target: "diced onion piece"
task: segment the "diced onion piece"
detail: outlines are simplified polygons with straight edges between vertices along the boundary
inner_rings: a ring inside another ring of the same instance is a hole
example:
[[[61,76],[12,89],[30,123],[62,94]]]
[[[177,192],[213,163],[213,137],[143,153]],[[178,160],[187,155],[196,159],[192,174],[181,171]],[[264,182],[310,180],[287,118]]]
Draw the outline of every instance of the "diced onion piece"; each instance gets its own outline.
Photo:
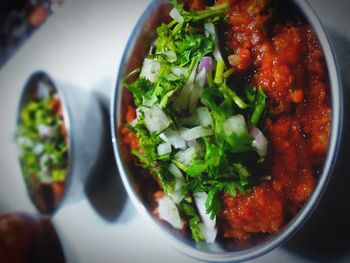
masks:
[[[207,228],[203,223],[199,223],[199,227],[204,237],[206,242],[209,243],[214,243],[218,232],[217,228]]]
[[[161,155],[169,153],[172,151],[171,144],[167,142],[159,145],[158,144],[157,151],[158,155]]]
[[[205,30],[205,34],[208,38],[210,35],[214,35],[215,37],[216,32],[215,27],[213,23],[207,23],[205,24],[204,25]]]
[[[184,21],[183,17],[181,15],[177,9],[175,8],[174,8],[170,11],[169,16],[172,17],[174,19],[175,19],[180,23],[182,24]]]
[[[203,90],[204,83],[198,84],[197,83],[193,85],[193,88],[191,94],[190,92],[189,105],[189,109],[191,113],[194,113],[196,110],[197,105],[199,100],[203,93],[204,88]]]
[[[192,128],[181,133],[181,137],[185,140],[187,141],[191,141],[195,139],[207,136],[213,135],[213,131],[209,128],[204,126],[198,126],[193,128]]]
[[[185,84],[182,88],[173,105],[176,110],[179,111],[187,109],[189,105],[189,101],[191,96],[192,91],[193,93],[194,82],[197,73],[198,61],[193,68],[190,75]]]
[[[267,152],[268,145],[268,141],[264,135],[258,128],[254,127],[253,126],[250,130],[250,135],[254,137],[252,144],[253,147],[256,148],[257,153],[261,156],[266,156]]]
[[[201,125],[206,126],[211,124],[211,116],[207,108],[205,107],[199,107],[196,109],[196,113],[189,117],[185,117],[181,118],[178,120],[180,125],[184,125],[197,126]]]
[[[185,165],[187,165],[192,161],[196,154],[196,149],[194,147],[190,147],[186,149],[179,152],[175,154],[175,158],[181,163]]]
[[[22,146],[31,147],[33,146],[33,142],[30,138],[22,136],[20,136],[19,138],[18,136],[17,143],[18,145]]]
[[[129,123],[132,127],[135,127],[137,123],[138,119],[136,118]]]
[[[167,61],[171,63],[177,60],[177,57],[175,52],[171,50],[167,50],[169,51],[165,51],[161,53],[164,54],[166,57]]]
[[[207,70],[203,69],[197,74],[196,78],[196,82],[199,87],[204,88],[204,86],[206,82],[206,71]]]
[[[160,133],[160,137],[163,141],[168,142],[172,145],[177,149],[182,149],[186,148],[186,143],[184,139],[180,136],[179,132],[169,128],[164,132],[161,135]]]
[[[197,140],[191,140],[193,141],[188,141],[187,143],[188,147],[193,147],[195,150],[197,156],[200,157],[204,154],[203,149],[200,143],[199,144]]]
[[[198,62],[197,62],[193,68],[189,77],[187,81],[187,83],[193,83],[196,77],[197,72]]]
[[[172,163],[169,166],[168,170],[169,170],[171,174],[175,176],[177,178],[183,178],[183,175],[181,171],[177,166]]]
[[[216,218],[212,219],[210,218],[210,214],[206,212],[205,202],[206,202],[208,196],[207,193],[203,192],[198,192],[193,194],[194,199],[200,216],[202,221],[202,222],[199,226],[205,238],[206,242],[210,243],[214,242],[217,234],[216,222]]]
[[[175,100],[173,105],[176,110],[179,111],[187,109],[190,96],[191,93],[193,88],[193,84],[185,84],[182,88],[179,94]]]
[[[216,45],[215,48],[213,52],[213,55],[216,61],[224,60],[223,59],[223,58],[220,52],[218,47]]]
[[[243,116],[244,115],[238,114],[231,117],[224,122],[224,127],[225,133],[228,137],[229,136],[233,133],[239,134],[246,133],[247,133],[247,127],[246,122]]]
[[[185,183],[184,179],[175,178],[175,183],[173,192],[170,192],[169,195],[174,202],[175,204],[179,204],[183,199],[184,198],[184,194],[181,192],[183,187]]]
[[[179,214],[178,208],[177,207],[173,200],[168,196],[165,195],[159,199],[158,202],[158,211],[160,219],[161,219],[167,222],[177,229],[182,229],[184,224]]]
[[[164,135],[166,134],[163,133],[159,134],[159,137],[165,142],[169,142],[169,139]]]
[[[211,116],[207,108],[205,107],[199,107],[196,112],[198,117],[198,121],[200,125],[206,126],[211,124]]]
[[[43,151],[44,149],[44,145],[40,143],[38,143],[33,147],[33,151],[36,155],[40,155]]]
[[[42,98],[44,99],[49,97],[50,93],[50,87],[46,82],[40,81],[38,82],[37,91],[37,96],[38,98]]]
[[[183,200],[184,196],[182,192],[182,187],[183,187],[185,183],[184,178],[181,171],[180,170],[177,166],[172,163],[169,166],[168,170],[174,175],[175,179],[175,183],[173,192],[169,193],[169,195],[176,204],[178,204]]]
[[[161,65],[159,62],[146,58],[143,63],[143,66],[140,75],[140,77],[144,77],[153,83],[154,83],[158,75],[158,73],[161,67]]]
[[[157,105],[153,105],[150,109],[146,108],[143,108],[144,114],[144,120],[146,128],[152,133],[154,132],[158,133],[164,130],[170,125],[170,121],[166,115]]]
[[[189,68],[183,67],[173,67],[172,69],[171,67],[171,72],[175,75],[179,77],[182,75],[186,76],[187,75],[189,70],[187,69]]]
[[[203,192],[197,192],[193,194],[194,199],[199,213],[202,221],[205,226],[209,228],[214,228],[216,223],[216,218],[212,219],[210,218],[210,214],[206,212],[206,209],[205,204],[208,196],[207,193]]]
[[[201,60],[199,64],[199,69],[201,72],[204,68],[205,72],[207,72],[211,71],[213,66],[212,63],[212,58],[209,56],[204,56]]]
[[[55,127],[48,126],[43,124],[40,124],[37,126],[38,132],[41,138],[50,138],[54,136],[56,132],[57,131]]]
[[[198,102],[203,93],[205,82],[206,84],[206,73],[205,69],[202,69],[196,76],[195,83],[192,87],[192,91],[190,92],[189,103],[189,109],[191,113],[194,113],[196,109]]]
[[[223,60],[223,58],[219,49],[219,41],[217,35],[216,29],[213,23],[208,23],[204,25],[205,31],[205,33],[207,37],[211,35],[212,36],[213,36],[215,43],[214,52],[213,50],[213,55],[216,61]]]

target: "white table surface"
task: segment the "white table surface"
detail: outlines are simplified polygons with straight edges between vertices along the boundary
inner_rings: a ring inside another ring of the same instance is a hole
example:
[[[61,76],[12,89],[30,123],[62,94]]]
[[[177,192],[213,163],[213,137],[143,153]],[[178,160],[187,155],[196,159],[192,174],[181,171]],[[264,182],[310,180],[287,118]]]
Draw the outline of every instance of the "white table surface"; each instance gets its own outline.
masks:
[[[0,212],[11,211],[23,211],[34,213],[35,211],[26,194],[19,167],[15,145],[11,139],[15,128],[15,115],[20,92],[29,75],[36,70],[45,70],[55,78],[80,88],[97,91],[105,97],[106,108],[116,80],[116,74],[125,44],[137,19],[149,2],[148,0],[109,1],[77,0],[66,0],[64,5],[38,30],[0,70]],[[69,262],[199,262],[176,251],[155,234],[137,213],[127,197],[114,169],[107,168],[99,171],[99,175],[111,179],[111,170],[115,178],[111,182],[103,184],[89,192],[89,197],[63,208],[52,218],[62,243],[66,257]],[[350,8],[350,1],[322,1],[312,0],[311,3],[329,29],[336,26],[339,33],[346,36],[349,32],[349,24],[338,25],[331,15],[337,14],[338,19],[346,21]],[[281,247],[253,262],[310,262],[312,261]],[[344,261],[350,260],[348,256]]]

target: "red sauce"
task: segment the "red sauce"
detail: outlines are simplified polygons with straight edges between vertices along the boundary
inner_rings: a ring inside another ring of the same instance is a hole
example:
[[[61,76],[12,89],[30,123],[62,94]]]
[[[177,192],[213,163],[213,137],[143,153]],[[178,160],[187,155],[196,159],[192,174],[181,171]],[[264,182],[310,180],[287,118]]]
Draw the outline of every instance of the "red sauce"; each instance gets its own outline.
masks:
[[[256,86],[261,86],[268,96],[269,104],[268,108],[269,116],[265,124],[265,132],[269,142],[269,149],[267,160],[269,167],[267,171],[270,180],[254,187],[252,192],[244,196],[240,195],[233,197],[227,194],[223,195],[223,209],[219,215],[225,237],[233,237],[240,240],[245,239],[256,233],[274,233],[281,229],[288,219],[295,215],[313,191],[317,175],[328,147],[328,140],[330,132],[330,121],[331,111],[326,70],[322,50],[314,32],[309,25],[299,21],[289,21],[275,25],[272,38],[265,37],[262,26],[267,16],[263,15],[266,4],[270,1],[249,1],[233,1],[230,13],[230,24],[226,39],[235,56],[241,57],[232,67],[243,74],[252,71],[251,79]]]

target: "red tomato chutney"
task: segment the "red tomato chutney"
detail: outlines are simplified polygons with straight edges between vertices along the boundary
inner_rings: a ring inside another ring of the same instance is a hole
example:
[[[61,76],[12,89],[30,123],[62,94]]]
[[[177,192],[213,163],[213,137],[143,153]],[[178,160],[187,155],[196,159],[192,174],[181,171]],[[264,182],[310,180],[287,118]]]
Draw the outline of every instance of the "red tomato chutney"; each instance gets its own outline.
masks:
[[[328,78],[322,50],[315,34],[310,26],[296,13],[275,22],[272,18],[273,14],[269,10],[271,1],[240,0],[242,1],[230,1],[229,24],[225,33],[225,42],[233,54],[227,58],[234,70],[244,78],[249,80],[246,84],[251,84],[262,87],[268,97],[267,117],[264,126],[264,132],[269,142],[269,150],[266,158],[267,166],[266,173],[262,182],[254,187],[250,193],[233,197],[225,193],[222,198],[222,209],[218,216],[221,231],[224,237],[241,240],[246,239],[257,233],[274,233],[280,230],[289,219],[295,215],[313,191],[316,179],[322,168],[322,164],[327,151],[330,128],[331,111]],[[268,23],[271,28],[271,33],[267,35],[265,27]]]

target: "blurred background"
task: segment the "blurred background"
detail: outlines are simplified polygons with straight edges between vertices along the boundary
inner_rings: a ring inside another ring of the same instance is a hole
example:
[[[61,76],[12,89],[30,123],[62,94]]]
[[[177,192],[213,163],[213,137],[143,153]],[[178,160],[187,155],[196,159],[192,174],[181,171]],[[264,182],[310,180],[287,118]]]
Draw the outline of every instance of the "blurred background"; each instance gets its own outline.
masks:
[[[5,63],[22,44],[45,22],[50,15],[59,9],[64,2],[64,0],[2,0],[0,3],[0,69]]]

